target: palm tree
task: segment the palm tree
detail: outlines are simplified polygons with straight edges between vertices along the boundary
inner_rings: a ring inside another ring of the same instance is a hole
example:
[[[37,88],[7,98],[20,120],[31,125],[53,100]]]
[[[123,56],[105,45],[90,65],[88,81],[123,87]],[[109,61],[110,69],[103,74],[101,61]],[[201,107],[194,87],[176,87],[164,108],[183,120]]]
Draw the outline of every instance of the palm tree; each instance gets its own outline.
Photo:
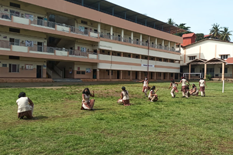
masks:
[[[187,24],[185,23],[180,23],[182,24],[177,25],[179,24],[175,24],[176,27],[183,29],[187,31],[190,31],[190,27],[184,26]]]
[[[232,36],[231,32],[233,31],[228,31],[230,30],[226,27],[224,27],[224,29],[219,32],[221,32],[220,37],[221,40],[230,42],[231,39],[230,38],[231,34]]]
[[[220,25],[216,23],[217,24],[213,24],[211,29],[210,30],[210,34],[212,38],[219,39],[221,34],[220,33],[220,29],[221,29]]]
[[[169,18],[167,23],[170,25],[174,26],[175,24],[175,22],[171,19],[173,18]]]

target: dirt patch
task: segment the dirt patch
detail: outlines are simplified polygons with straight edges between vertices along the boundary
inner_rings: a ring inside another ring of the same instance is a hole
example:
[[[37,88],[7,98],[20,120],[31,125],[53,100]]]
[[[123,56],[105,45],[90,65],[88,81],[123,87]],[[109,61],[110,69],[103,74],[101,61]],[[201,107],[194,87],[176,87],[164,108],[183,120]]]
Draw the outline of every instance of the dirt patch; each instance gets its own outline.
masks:
[[[219,147],[218,147],[221,152],[228,153],[233,153],[233,141],[228,141],[226,142],[225,142],[219,145]]]

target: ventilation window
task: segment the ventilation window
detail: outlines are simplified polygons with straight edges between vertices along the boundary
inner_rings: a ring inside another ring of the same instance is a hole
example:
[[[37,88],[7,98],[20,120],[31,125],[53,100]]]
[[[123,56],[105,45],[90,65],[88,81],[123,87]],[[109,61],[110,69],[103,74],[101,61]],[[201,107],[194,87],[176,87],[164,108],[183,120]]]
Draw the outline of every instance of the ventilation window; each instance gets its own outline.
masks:
[[[81,20],[81,23],[87,25],[88,24],[87,21],[85,21]]]
[[[21,59],[17,56],[9,56],[9,59],[17,60]]]
[[[20,8],[20,4],[18,4],[10,2],[10,6],[18,8]]]
[[[10,28],[9,27],[9,32],[11,32],[20,33],[20,29]]]

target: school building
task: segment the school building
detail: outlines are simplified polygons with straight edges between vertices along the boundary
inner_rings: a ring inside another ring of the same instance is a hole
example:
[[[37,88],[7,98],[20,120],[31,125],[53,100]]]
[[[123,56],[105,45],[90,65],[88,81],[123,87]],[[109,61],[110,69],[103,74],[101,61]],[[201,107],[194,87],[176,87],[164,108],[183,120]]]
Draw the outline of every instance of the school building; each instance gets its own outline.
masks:
[[[187,76],[188,79],[199,79],[199,74],[194,74],[197,73],[201,73],[201,75],[205,80],[207,75],[211,76],[213,80],[232,80],[233,78],[233,43],[231,42],[226,42],[214,39],[208,38],[202,40],[197,42],[195,42],[195,37],[196,37],[194,33],[189,33],[191,34],[187,34],[183,35],[183,42],[181,52],[181,74],[184,73],[192,73],[188,75]]]
[[[58,79],[79,79],[85,81],[121,81],[142,80],[149,70],[148,78],[151,80],[161,80],[178,79],[180,75],[180,65],[182,37],[179,37],[174,34],[183,30],[142,14],[136,12],[104,0],[0,0],[0,81],[6,82],[13,81],[29,81],[33,82],[42,81],[50,81]]]

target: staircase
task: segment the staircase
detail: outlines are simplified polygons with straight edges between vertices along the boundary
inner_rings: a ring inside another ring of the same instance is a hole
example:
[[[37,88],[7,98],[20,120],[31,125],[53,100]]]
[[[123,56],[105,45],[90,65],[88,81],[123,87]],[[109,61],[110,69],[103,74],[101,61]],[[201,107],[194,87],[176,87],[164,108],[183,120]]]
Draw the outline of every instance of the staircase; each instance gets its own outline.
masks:
[[[55,69],[51,69],[47,67],[47,74],[50,78],[55,79],[62,79],[62,71],[57,68]],[[58,72],[60,73],[57,73]]]

